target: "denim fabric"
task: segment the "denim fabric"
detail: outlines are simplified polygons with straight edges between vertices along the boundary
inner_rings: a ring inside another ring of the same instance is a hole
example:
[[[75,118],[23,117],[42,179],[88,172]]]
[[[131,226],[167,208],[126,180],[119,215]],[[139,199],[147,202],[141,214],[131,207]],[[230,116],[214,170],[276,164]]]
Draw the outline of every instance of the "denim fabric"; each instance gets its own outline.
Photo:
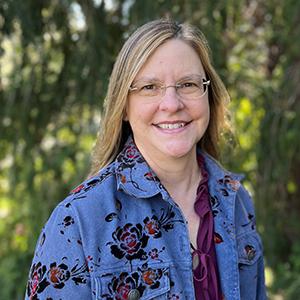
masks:
[[[130,138],[116,160],[72,191],[68,197],[57,206],[43,229],[38,241],[28,280],[26,299],[141,299],[195,299],[194,291],[190,243],[186,221],[181,211],[149,167]],[[222,291],[226,300],[243,300],[266,299],[264,281],[264,271],[261,240],[255,229],[254,209],[248,193],[240,183],[241,177],[225,171],[217,162],[204,153],[205,167],[209,174],[209,190],[214,219],[215,232],[214,237]]]

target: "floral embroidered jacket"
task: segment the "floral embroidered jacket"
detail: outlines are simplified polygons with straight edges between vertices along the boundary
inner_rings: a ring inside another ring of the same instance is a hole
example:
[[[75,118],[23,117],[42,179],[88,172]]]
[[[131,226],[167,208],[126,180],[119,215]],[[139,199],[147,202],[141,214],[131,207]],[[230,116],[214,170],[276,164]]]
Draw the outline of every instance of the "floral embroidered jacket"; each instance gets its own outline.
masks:
[[[96,299],[116,300],[153,299],[186,299],[191,300],[195,299],[194,292],[190,243],[186,222],[181,211],[144,160],[130,137],[124,148],[115,161],[72,191],[70,195],[57,206],[43,229],[39,238],[31,268],[26,293],[26,299],[71,300]],[[264,272],[261,241],[255,229],[254,209],[250,197],[240,182],[241,177],[223,170],[212,158],[205,154],[205,167],[209,174],[209,187],[210,199],[214,217],[215,243],[222,291],[226,300],[245,300],[266,299],[264,281]]]

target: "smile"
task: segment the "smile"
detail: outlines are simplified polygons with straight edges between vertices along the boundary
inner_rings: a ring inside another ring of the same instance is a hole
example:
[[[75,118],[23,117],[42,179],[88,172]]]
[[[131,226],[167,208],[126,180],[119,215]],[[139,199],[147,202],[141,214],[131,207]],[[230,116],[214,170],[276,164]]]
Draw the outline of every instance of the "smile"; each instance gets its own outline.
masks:
[[[177,123],[162,123],[154,125],[162,129],[169,129],[169,130],[182,128],[183,127],[187,125],[189,123],[185,122],[179,122]]]

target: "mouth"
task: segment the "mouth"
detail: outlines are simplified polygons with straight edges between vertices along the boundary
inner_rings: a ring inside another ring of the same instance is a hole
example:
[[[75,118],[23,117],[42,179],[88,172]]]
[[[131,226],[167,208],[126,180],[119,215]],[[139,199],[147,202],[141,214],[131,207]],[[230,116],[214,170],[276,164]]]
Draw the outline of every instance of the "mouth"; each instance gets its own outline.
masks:
[[[170,130],[179,129],[184,127],[191,123],[191,122],[180,121],[178,122],[171,122],[173,123],[168,122],[164,122],[156,124],[153,125],[161,129],[165,129]]]

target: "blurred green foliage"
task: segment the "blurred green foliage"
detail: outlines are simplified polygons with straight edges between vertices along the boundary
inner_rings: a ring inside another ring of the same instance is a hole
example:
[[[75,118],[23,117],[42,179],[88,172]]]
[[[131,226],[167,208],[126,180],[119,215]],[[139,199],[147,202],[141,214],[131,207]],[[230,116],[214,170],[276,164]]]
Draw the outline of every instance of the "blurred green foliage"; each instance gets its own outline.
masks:
[[[223,145],[223,163],[232,170],[245,173],[247,177],[246,185],[253,194],[256,206],[259,229],[264,241],[269,295],[278,299],[298,299],[300,292],[300,200],[300,129],[300,2],[296,0],[216,0],[212,1],[176,0],[141,1],[137,0],[66,0],[60,1],[14,0],[2,0],[0,6],[0,168],[0,275],[0,299],[21,299],[24,293],[27,276],[37,237],[54,206],[67,195],[68,191],[85,177],[89,168],[89,159],[101,115],[101,109],[109,76],[116,56],[125,38],[139,25],[147,21],[161,17],[172,17],[181,22],[186,20],[199,27],[207,37],[211,46],[214,65],[229,89],[232,99],[230,106],[236,136]]]

